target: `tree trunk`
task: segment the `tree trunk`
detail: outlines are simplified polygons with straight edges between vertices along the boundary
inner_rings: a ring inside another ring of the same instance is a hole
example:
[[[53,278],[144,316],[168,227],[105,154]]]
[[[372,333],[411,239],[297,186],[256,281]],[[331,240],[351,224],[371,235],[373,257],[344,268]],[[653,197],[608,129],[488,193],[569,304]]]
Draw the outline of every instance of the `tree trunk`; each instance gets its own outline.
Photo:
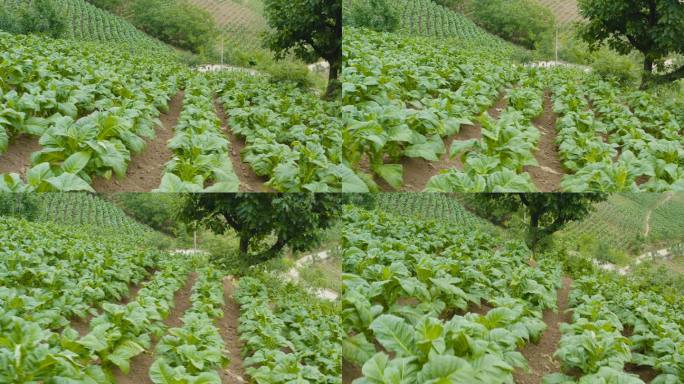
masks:
[[[331,100],[338,96],[341,89],[341,83],[339,79],[339,75],[341,68],[341,63],[340,58],[336,58],[333,60],[329,60],[330,67],[327,88],[325,96],[326,100]]]
[[[540,213],[535,210],[530,210],[530,218],[528,230],[527,241],[526,240],[528,247],[533,251],[539,240],[539,223]]]
[[[642,81],[640,87],[641,90],[645,90],[649,85],[653,76],[653,68],[654,60],[647,55],[646,55],[644,60],[644,64],[642,77]]]
[[[241,256],[242,255],[248,255],[249,247],[249,243],[251,238],[246,236],[241,236],[240,239],[239,248]]]
[[[654,75],[650,76],[650,77],[646,83],[646,87],[653,85],[663,84],[676,81],[680,79],[684,78],[684,65],[674,71],[663,75]]]
[[[249,255],[251,265],[262,263],[278,255],[284,247],[286,245],[286,241],[282,238],[278,238],[278,240],[273,244],[271,248],[259,254],[253,255]]]

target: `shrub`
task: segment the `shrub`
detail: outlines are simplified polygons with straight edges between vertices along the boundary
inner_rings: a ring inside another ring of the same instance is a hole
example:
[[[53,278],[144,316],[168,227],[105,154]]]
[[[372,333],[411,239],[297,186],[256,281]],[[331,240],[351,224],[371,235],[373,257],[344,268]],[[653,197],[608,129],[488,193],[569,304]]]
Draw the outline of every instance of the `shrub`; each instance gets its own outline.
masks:
[[[131,20],[135,26],[154,37],[179,48],[188,50],[194,53],[203,53],[214,50],[215,39],[217,34],[217,28],[210,13],[183,0],[172,1],[166,0],[135,0],[130,6]]]
[[[343,11],[343,16],[344,20],[343,25],[357,27],[364,27],[379,31],[393,31],[397,29],[400,21],[399,16],[395,8],[391,6],[388,0],[345,0]]]
[[[529,49],[543,49],[548,50],[552,45],[551,41],[555,30],[555,18],[551,11],[532,0],[488,0],[473,2],[473,15],[479,25],[491,32],[509,41]]]
[[[624,85],[631,85],[639,82],[641,71],[637,64],[628,56],[621,55],[609,49],[605,48],[598,51],[594,54],[594,60],[591,65],[596,74],[603,78],[615,80]]]
[[[23,2],[16,6],[3,6],[0,10],[0,29],[10,33],[21,34],[27,34],[34,33],[47,35],[53,37],[61,37],[65,32],[67,25],[64,17],[60,14],[57,6],[49,0],[35,0],[31,2]]]
[[[37,218],[40,205],[37,196],[34,194],[10,193],[0,193],[0,215],[20,217],[30,221]]]

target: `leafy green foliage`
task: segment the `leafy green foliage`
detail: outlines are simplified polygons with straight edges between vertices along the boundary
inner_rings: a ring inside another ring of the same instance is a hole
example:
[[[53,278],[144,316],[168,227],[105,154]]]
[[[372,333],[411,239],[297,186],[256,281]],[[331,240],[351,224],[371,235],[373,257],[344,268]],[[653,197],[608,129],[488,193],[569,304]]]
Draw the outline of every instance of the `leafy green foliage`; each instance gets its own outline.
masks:
[[[342,160],[342,132],[339,119],[339,103],[335,101],[321,101],[316,95],[302,90],[290,83],[273,84],[265,76],[253,76],[237,73],[224,74],[219,80],[220,98],[229,117],[229,125],[235,134],[245,138],[246,146],[240,156],[250,165],[257,175],[270,178],[266,185],[280,192],[368,192],[366,185]]]
[[[234,296],[241,309],[238,332],[244,343],[243,353],[247,356],[244,362],[247,374],[258,383],[272,383],[313,382],[325,384],[342,384],[340,347],[343,337],[338,304],[320,301],[300,287],[290,283],[285,283],[273,274],[264,273],[248,277],[241,278]]]
[[[223,313],[221,309],[224,303],[222,277],[220,273],[208,265],[197,272],[198,276],[193,287],[191,299],[191,306],[182,316],[183,326],[169,329],[167,334],[157,343],[156,358],[150,369],[150,377],[155,384],[198,383],[222,383],[215,369],[224,368],[229,362],[223,340],[215,323],[215,319],[222,317]]]
[[[644,56],[645,82],[651,81],[664,82],[673,81],[684,77],[684,65],[668,74],[655,77],[652,73],[654,63],[660,64],[671,54],[684,54],[684,43],[678,36],[684,35],[684,9],[678,0],[654,0],[648,1],[634,0],[618,2],[607,0],[579,0],[578,5],[582,16],[588,20],[582,27],[581,36],[593,49],[605,44],[622,54],[627,54],[633,50],[641,52]]]
[[[388,0],[343,0],[343,18],[345,27],[363,27],[378,31],[395,31],[399,26],[400,20],[398,11]]]
[[[555,30],[555,17],[549,9],[531,0],[490,0],[486,1],[473,1],[473,16],[476,22],[485,29],[505,39],[528,49],[543,49],[550,50],[552,37]]]
[[[195,194],[187,196],[180,217],[187,222],[195,221],[206,226],[215,233],[222,234],[231,229],[235,231],[240,239],[240,254],[251,264],[259,263],[280,255],[283,248],[287,246],[294,251],[303,251],[315,246],[320,239],[323,230],[332,226],[341,212],[341,205],[346,199],[345,195],[327,194],[274,194],[235,193],[237,194]]]
[[[208,80],[200,75],[186,82],[184,108],[175,129],[177,134],[169,141],[168,147],[174,152],[175,156],[168,162],[158,191],[165,192],[236,192],[239,187],[239,180],[232,167],[229,157],[229,143],[222,131],[221,122],[216,115],[213,100],[213,92]]]
[[[622,277],[594,269],[576,280],[570,293],[570,303],[573,307],[573,323],[561,325],[562,337],[556,355],[566,368],[578,368],[583,374],[578,383],[590,383],[594,380],[610,383],[644,383],[638,377],[623,372],[623,365],[627,363],[653,367],[657,374],[652,383],[674,383],[684,379],[684,367],[679,361],[681,357],[681,344],[684,339],[680,319],[684,309],[681,295],[665,296],[646,286],[641,286],[630,277]],[[543,382],[547,384],[560,383],[575,383],[576,379],[560,374],[545,377]],[[627,336],[623,336],[625,326],[632,330]]]
[[[207,11],[189,2],[182,0],[133,0],[129,6],[130,20],[136,27],[148,34],[164,42],[184,50],[188,50],[194,53],[204,53],[212,51],[218,31],[212,15]]]
[[[350,363],[362,366],[363,377],[354,382],[369,383],[392,383],[397,374],[407,382],[511,383],[513,369],[526,367],[526,360],[516,349],[526,343],[537,341],[546,327],[541,318],[541,312],[556,305],[555,289],[559,286],[560,269],[549,260],[540,262],[537,268],[530,267],[527,263],[530,253],[522,242],[503,242],[499,239],[469,227],[419,220],[350,208],[346,213],[343,240],[343,282],[344,286],[342,321],[347,336],[343,344],[343,356]],[[484,314],[468,313],[485,301],[494,308]]]
[[[111,363],[125,367],[128,357],[138,353],[140,344],[133,340],[133,334],[144,324],[149,324],[144,315],[151,312],[149,289],[143,294],[148,305],[144,307],[138,302],[127,307],[116,306],[106,302],[121,300],[128,292],[129,285],[138,284],[148,276],[148,269],[156,267],[160,255],[140,246],[144,238],[139,234],[131,235],[123,232],[99,234],[87,227],[65,227],[57,224],[35,223],[2,217],[0,221],[0,243],[13,245],[1,249],[0,266],[0,337],[3,341],[0,348],[0,381],[17,383],[41,381],[48,383],[64,380],[86,383],[107,383],[106,368],[92,363],[92,351],[99,350]],[[80,338],[77,332],[68,327],[70,320],[95,312],[95,305],[101,305],[111,323],[100,325],[97,330],[108,337],[99,339],[93,335]],[[119,335],[108,330],[115,325],[127,333]],[[171,269],[180,269],[172,260]]]
[[[59,37],[63,35],[66,28],[66,23],[59,13],[59,9],[53,1],[45,0],[37,0],[29,2],[18,2],[5,0],[2,11],[0,11],[0,29],[12,33],[19,33],[24,34],[35,33],[48,35],[54,37]]]
[[[331,99],[339,92],[340,85],[338,78],[341,67],[342,41],[342,1],[310,0],[264,0],[264,13],[270,29],[265,35],[264,44],[276,53],[276,58],[283,58],[289,51],[305,61],[313,61],[319,57],[325,59],[330,65],[328,85],[326,96]]]
[[[15,36],[1,34],[0,41],[5,59],[0,67],[0,102],[2,109],[0,118],[0,150],[6,148],[4,137],[11,138],[19,134],[40,136],[41,150],[32,155],[33,167],[27,172],[25,184],[16,174],[3,175],[0,190],[25,191],[51,191],[92,190],[89,184],[94,176],[108,177],[125,175],[131,154],[140,153],[144,148],[146,139],[154,137],[158,116],[177,89],[181,67],[172,62],[162,62],[170,57],[165,55],[135,55],[121,47],[104,47],[92,44],[78,44],[64,40],[56,41],[30,36]],[[26,60],[34,64],[26,65]]]

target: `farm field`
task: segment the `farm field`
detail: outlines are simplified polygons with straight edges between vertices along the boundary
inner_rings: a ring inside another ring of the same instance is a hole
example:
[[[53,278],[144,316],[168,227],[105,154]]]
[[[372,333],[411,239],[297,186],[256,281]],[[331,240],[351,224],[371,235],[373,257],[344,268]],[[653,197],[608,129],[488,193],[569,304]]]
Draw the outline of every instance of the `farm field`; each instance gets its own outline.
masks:
[[[603,271],[590,262],[583,262],[581,267],[567,255],[563,256],[552,248],[531,252],[521,240],[499,238],[497,234],[472,228],[467,221],[461,222],[417,218],[412,212],[388,212],[382,203],[373,210],[350,206],[345,212],[345,229],[342,243],[343,279],[342,318],[346,339],[343,344],[343,383],[386,383],[399,371],[408,382],[519,383],[657,383],[682,381],[683,370],[677,360],[676,345],[684,330],[678,320],[684,310],[683,295],[662,292],[655,286],[649,288],[631,277]],[[406,194],[420,199],[425,194]]]
[[[684,224],[679,214],[684,207],[683,193],[662,194],[644,193],[636,194],[613,194],[607,201],[597,204],[597,209],[584,222],[572,222],[558,235],[562,239],[569,239],[574,242],[580,243],[583,238],[598,238],[601,242],[617,249],[627,249],[638,245],[638,238],[649,244],[649,248],[640,251],[647,251],[684,241],[684,232],[681,230]]]
[[[344,121],[344,159],[374,190],[389,191],[476,192],[526,191],[605,192],[658,192],[682,189],[683,119],[681,106],[673,99],[661,101],[653,91],[626,87],[575,66],[540,67],[521,64],[518,60],[520,49],[480,30],[465,17],[429,1],[402,1],[401,28],[393,33],[346,27],[344,35],[342,117]],[[383,50],[384,56],[373,55]]]
[[[261,13],[263,6],[261,0],[193,0],[190,2],[210,12],[226,38],[228,44],[237,45],[255,48],[260,46],[259,34],[267,29],[266,21]]]
[[[125,20],[109,13],[83,0],[56,0],[66,22],[66,28],[63,38],[87,41],[96,41],[108,43],[113,42],[123,44],[128,44],[131,49],[139,48],[146,51],[153,50],[165,52],[171,51],[171,47],[149,36],[137,29],[131,24]],[[20,4],[23,0],[1,0],[0,4],[4,7],[12,7]]]
[[[0,325],[0,381],[8,383],[42,382],[123,383],[286,383],[294,381],[336,384],[341,382],[339,358],[342,335],[338,300],[318,297],[310,279],[305,287],[301,281],[283,279],[278,269],[263,265],[238,275],[226,272],[225,265],[216,264],[206,251],[160,249],[156,247],[152,229],[126,216],[117,206],[98,195],[53,193],[38,197],[38,214],[35,221],[29,221],[16,214],[4,215],[0,204]],[[0,195],[0,199],[17,195]]]
[[[236,68],[217,72],[201,72],[184,62],[175,50],[144,34],[122,19],[81,0],[60,0],[69,23],[65,39],[53,39],[36,35],[11,35],[0,32],[0,45],[3,55],[0,73],[0,191],[30,192],[73,191],[106,192],[233,192],[368,191],[366,184],[343,162],[341,152],[342,135],[338,100],[323,101],[319,90],[299,85],[294,81],[277,79],[268,73]],[[260,2],[254,1],[237,5],[259,16]]]
[[[541,4],[549,8],[553,13],[558,21],[562,24],[571,23],[580,20],[581,16],[580,16],[576,0],[536,0]]]

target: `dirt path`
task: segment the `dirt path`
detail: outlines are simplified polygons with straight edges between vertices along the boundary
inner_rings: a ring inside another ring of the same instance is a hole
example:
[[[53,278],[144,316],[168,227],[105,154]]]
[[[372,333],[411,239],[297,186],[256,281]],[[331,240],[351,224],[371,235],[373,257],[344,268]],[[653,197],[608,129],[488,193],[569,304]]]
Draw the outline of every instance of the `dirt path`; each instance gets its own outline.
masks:
[[[462,125],[458,134],[444,139],[444,144],[447,152],[437,161],[433,162],[420,158],[410,158],[406,157],[401,159],[400,163],[403,167],[403,174],[404,184],[400,191],[411,192],[419,192],[424,190],[429,180],[435,175],[439,174],[441,171],[455,168],[462,169],[463,167],[459,158],[451,160],[449,156],[451,146],[454,141],[463,141],[482,138],[481,128],[481,124],[477,123],[470,125]],[[501,113],[508,105],[508,101],[504,93],[501,93],[497,103],[487,111],[492,118],[498,119]],[[377,177],[374,179],[383,191],[394,191],[394,189],[381,179]]]
[[[126,376],[117,368],[112,369],[115,383],[119,384],[153,384],[149,377],[149,369],[155,359],[154,354],[158,339],[152,343],[151,348],[131,360],[130,365],[130,371]],[[197,277],[196,272],[191,272],[184,287],[177,291],[174,297],[174,306],[171,310],[168,317],[163,323],[169,327],[178,327],[182,325],[181,316],[192,305],[190,300],[192,288]]]
[[[644,238],[647,238],[650,233],[651,227],[650,223],[652,214],[652,212],[660,207],[666,203],[673,198],[674,195],[673,192],[667,192],[665,198],[664,198],[653,207],[649,209],[646,215],[645,221]]]
[[[246,374],[243,368],[243,361],[241,356],[241,352],[243,344],[238,335],[238,329],[240,310],[238,303],[233,299],[234,285],[233,276],[226,276],[223,281],[225,302],[224,311],[224,317],[218,320],[219,331],[230,354],[230,362],[228,367],[220,372],[220,376],[223,384],[238,384],[245,383]]]
[[[548,310],[544,312],[543,319],[548,327],[537,344],[529,343],[520,351],[528,361],[529,365],[530,371],[516,370],[514,373],[515,382],[519,384],[539,384],[545,375],[560,371],[560,362],[554,359],[553,356],[558,346],[561,336],[559,325],[563,322],[567,323],[571,322],[571,314],[565,312],[568,307],[568,296],[572,280],[565,276],[562,281],[563,285],[558,291],[558,310],[555,312]]]
[[[11,141],[7,152],[0,154],[0,173],[18,173],[24,179],[27,172],[31,165],[31,154],[38,151],[42,148],[39,143],[39,137],[24,135],[20,135]]]
[[[539,192],[554,192],[560,190],[560,183],[564,173],[558,154],[558,150],[555,142],[556,138],[556,132],[555,127],[557,116],[553,111],[553,104],[550,92],[548,90],[544,92],[544,114],[532,122],[539,130],[541,134],[538,151],[534,154],[539,166],[529,167],[525,169],[530,175]]]
[[[148,192],[159,187],[164,171],[165,164],[174,156],[166,144],[175,135],[174,128],[177,124],[183,105],[184,92],[180,90],[170,101],[168,113],[160,115],[162,126],[157,128],[155,138],[147,143],[142,153],[132,156],[125,177],[120,180],[113,176],[109,181],[98,177],[93,180],[92,186],[98,192]]]
[[[223,130],[227,134],[230,144],[230,155],[233,168],[240,182],[239,192],[267,192],[271,190],[263,184],[268,180],[257,175],[248,164],[242,161],[240,154],[246,145],[244,139],[237,136],[230,129],[228,123],[228,118],[224,109],[218,99],[214,99],[214,103],[217,116],[220,118]]]

